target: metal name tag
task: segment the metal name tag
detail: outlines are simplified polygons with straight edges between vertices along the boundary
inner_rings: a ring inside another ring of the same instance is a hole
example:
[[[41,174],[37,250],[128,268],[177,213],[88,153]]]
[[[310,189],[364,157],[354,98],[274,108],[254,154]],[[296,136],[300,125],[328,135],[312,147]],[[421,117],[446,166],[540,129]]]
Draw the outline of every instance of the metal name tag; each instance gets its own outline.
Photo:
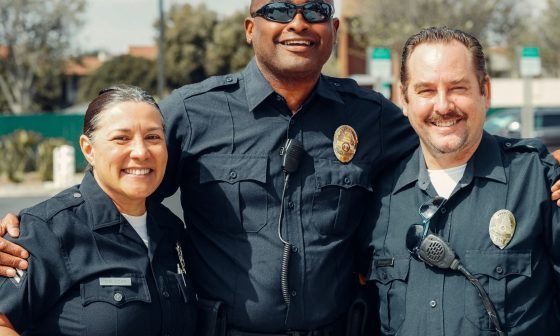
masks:
[[[109,277],[107,278],[101,278],[99,279],[100,283],[100,286],[125,286],[129,287],[133,285],[132,284],[131,278],[123,278]]]

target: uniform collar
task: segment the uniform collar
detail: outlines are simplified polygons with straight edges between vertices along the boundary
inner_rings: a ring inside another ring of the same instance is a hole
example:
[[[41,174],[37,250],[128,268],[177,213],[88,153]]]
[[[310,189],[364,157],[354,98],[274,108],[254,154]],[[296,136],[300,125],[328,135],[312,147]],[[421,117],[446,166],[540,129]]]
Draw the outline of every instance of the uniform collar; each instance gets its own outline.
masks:
[[[245,87],[249,111],[254,111],[257,106],[259,105],[271,95],[275,93],[275,92],[262,74],[256,63],[256,60],[253,56],[253,58],[242,72],[243,78],[246,84]],[[344,103],[334,85],[327,80],[325,76],[321,75],[318,83],[315,88],[313,93],[323,98],[335,101],[342,104]]]
[[[474,179],[474,177],[489,179],[502,183],[507,183],[506,175],[500,148],[495,138],[486,132],[484,132],[480,143],[472,158],[468,161],[464,175],[458,184],[462,188],[470,184]],[[420,189],[426,190],[430,184],[429,174],[427,170],[424,158],[419,146],[413,154],[410,160],[406,161],[403,172],[399,176],[392,194],[396,194],[409,185],[416,182]]]

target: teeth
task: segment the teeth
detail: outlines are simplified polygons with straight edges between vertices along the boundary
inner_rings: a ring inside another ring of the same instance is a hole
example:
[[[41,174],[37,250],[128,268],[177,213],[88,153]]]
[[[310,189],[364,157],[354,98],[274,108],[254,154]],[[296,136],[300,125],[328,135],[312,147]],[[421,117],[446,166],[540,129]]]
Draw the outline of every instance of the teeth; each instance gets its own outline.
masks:
[[[433,123],[438,127],[449,127],[455,125],[457,122],[457,120],[437,120]]]
[[[311,42],[307,41],[287,41],[283,43],[286,45],[301,45],[310,46],[311,44]]]
[[[133,175],[144,175],[148,174],[151,170],[149,169],[125,169],[125,173]]]

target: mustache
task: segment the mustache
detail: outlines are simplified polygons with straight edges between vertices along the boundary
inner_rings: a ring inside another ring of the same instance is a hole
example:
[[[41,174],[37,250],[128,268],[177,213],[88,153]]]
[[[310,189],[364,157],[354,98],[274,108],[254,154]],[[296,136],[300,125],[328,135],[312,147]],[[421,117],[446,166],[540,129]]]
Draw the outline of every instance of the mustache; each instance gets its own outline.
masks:
[[[443,115],[436,113],[432,114],[427,120],[429,122],[433,122],[446,121],[448,120],[461,118],[461,119],[465,118],[465,114],[458,112],[460,111],[453,110],[455,111],[450,111],[447,113]]]

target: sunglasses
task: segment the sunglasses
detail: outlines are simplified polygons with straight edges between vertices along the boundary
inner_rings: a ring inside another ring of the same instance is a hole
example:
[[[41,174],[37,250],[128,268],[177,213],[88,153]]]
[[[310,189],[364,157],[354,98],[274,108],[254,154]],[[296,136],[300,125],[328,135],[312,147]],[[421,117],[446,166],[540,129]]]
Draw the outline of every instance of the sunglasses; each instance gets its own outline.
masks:
[[[253,17],[259,16],[265,18],[266,20],[281,23],[288,23],[292,21],[298,12],[301,12],[305,20],[309,23],[317,23],[324,22],[330,19],[334,12],[333,7],[329,4],[321,2],[310,2],[299,5],[287,2],[273,2],[265,5],[250,15]]]
[[[406,247],[411,254],[415,256],[418,248],[422,242],[426,237],[429,230],[430,220],[438,211],[445,202],[446,198],[440,196],[436,196],[421,205],[419,209],[419,213],[423,220],[421,224],[415,224],[411,225],[407,232],[406,237]]]

